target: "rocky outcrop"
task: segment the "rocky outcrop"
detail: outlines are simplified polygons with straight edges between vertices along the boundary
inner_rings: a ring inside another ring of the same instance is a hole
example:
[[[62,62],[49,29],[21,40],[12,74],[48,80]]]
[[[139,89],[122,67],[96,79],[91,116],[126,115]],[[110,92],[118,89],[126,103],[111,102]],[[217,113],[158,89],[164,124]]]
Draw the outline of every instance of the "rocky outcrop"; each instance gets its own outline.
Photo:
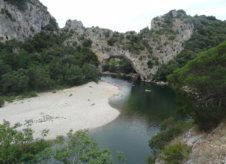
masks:
[[[180,163],[183,164],[225,164],[226,162],[226,135],[225,137],[226,131],[226,123],[224,120],[217,128],[210,132],[206,133],[202,131],[198,130],[198,128],[194,127],[190,129],[182,135],[172,140],[169,144],[174,144],[179,142],[185,144],[189,146],[191,150],[189,157],[184,161]],[[167,162],[160,157],[159,155],[155,161],[155,164],[166,164]]]
[[[153,79],[153,75],[155,74],[162,64],[166,64],[171,60],[179,53],[183,50],[183,44],[192,37],[193,29],[193,24],[189,23],[186,19],[188,17],[184,11],[180,10],[174,10],[162,16],[154,18],[151,25],[151,30],[147,29],[142,30],[140,33],[132,32],[120,33],[111,31],[111,30],[99,28],[100,27],[85,28],[80,21],[72,20],[67,21],[64,31],[70,31],[71,37],[64,43],[71,45],[77,45],[82,44],[83,40],[90,40],[92,43],[91,48],[98,57],[99,61],[103,63],[108,59],[112,57],[117,57],[117,56],[126,58],[130,62],[134,69],[140,76],[143,81],[150,81]]]
[[[35,34],[38,33],[46,26],[50,23],[51,19],[54,19],[48,12],[46,7],[41,4],[38,0],[0,0],[0,42],[3,42],[9,40],[14,39],[22,41],[26,38],[31,37]]]
[[[194,128],[190,130],[183,136],[182,141],[183,142],[191,147],[191,153],[188,160],[184,163],[187,164],[192,164],[196,163],[201,164],[208,164],[206,163],[217,164],[226,163],[226,138],[225,134],[226,134],[226,122],[222,122],[216,129],[209,133],[200,132],[198,131]]]
[[[63,33],[67,33],[70,37],[63,43],[67,45],[76,46],[86,43],[91,43],[91,49],[97,56],[101,64],[105,63],[110,57],[123,57],[129,61],[134,69],[140,76],[142,81],[151,81],[154,75],[163,64],[167,64],[171,60],[179,53],[183,50],[184,43],[191,38],[193,31],[193,24],[186,20],[188,17],[184,11],[180,10],[174,10],[162,16],[154,18],[151,24],[151,29],[146,28],[137,33],[132,31],[124,33],[120,33],[107,29],[97,27],[85,28],[81,21],[73,20],[68,20],[64,28],[56,32]],[[55,20],[48,12],[46,7],[41,4],[38,0],[0,0],[0,42],[2,42],[13,39],[21,41],[38,33]]]

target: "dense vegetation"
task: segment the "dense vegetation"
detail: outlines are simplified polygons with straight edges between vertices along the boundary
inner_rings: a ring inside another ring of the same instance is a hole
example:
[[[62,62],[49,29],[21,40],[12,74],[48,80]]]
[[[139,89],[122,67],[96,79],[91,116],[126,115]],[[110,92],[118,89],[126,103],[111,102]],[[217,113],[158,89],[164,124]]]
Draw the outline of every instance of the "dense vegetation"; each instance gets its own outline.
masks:
[[[197,124],[204,130],[209,130],[217,125],[221,120],[225,118],[226,114],[226,78],[226,42],[225,42],[214,48],[212,48],[197,55],[197,57],[188,63],[183,67],[174,71],[174,73],[168,77],[168,79],[174,88],[184,90],[185,92],[183,101],[185,105],[183,107],[182,112],[192,117]]]
[[[158,152],[162,150],[170,141],[184,132],[192,126],[191,122],[180,121],[176,121],[174,118],[171,118],[164,120],[162,124],[161,125],[160,129],[161,131],[150,140],[149,145],[155,152]]]
[[[182,134],[192,126],[192,122],[190,121],[177,120],[174,118],[170,117],[162,122],[160,126],[160,132],[158,133],[153,137],[151,139],[149,142],[149,145],[153,152],[152,156],[149,157],[148,161],[150,164],[155,163],[155,161],[156,157],[160,158],[166,162],[166,163],[173,164],[181,163],[182,160],[187,157],[189,153],[189,149],[188,146],[184,145],[185,144],[178,143],[174,145],[169,145],[172,140]]]
[[[44,140],[44,136],[48,135],[48,131],[44,130],[42,134],[43,138],[39,139],[33,139],[33,133],[29,126],[21,131],[16,130],[20,125],[11,126],[7,121],[0,125],[0,163],[51,163],[73,163],[96,164],[96,163],[103,164],[108,164],[112,163],[111,154],[106,150],[101,150],[97,145],[92,138],[91,139],[85,131],[81,131],[74,133],[70,131],[67,136],[67,139],[59,136],[56,140],[48,141]]]
[[[163,160],[167,163],[174,164],[174,163],[178,163],[178,164],[188,156],[190,150],[189,147],[181,143],[171,144],[170,143],[173,139],[179,136],[185,132],[190,128],[192,127],[192,122],[190,121],[177,120],[174,118],[170,117],[162,122],[160,126],[160,132],[158,133],[153,137],[151,139],[149,142],[149,145],[153,152],[153,153],[148,159],[148,163],[153,164],[151,163],[155,163],[155,161],[156,157],[157,157]]]
[[[97,81],[99,78],[99,72],[97,68],[98,62],[97,58],[91,50],[87,47],[83,46],[79,46],[75,47],[65,46],[62,44],[69,34],[62,33],[60,34],[56,34],[53,32],[41,32],[32,38],[27,40],[23,43],[18,42],[14,41],[10,41],[4,44],[0,44],[0,96],[10,96],[22,94],[27,92],[36,91],[42,91],[52,89],[57,87],[66,86],[70,86],[79,85],[91,81]]]
[[[107,64],[103,65],[103,71],[107,71],[115,73],[127,73],[125,74],[129,73],[134,72],[134,71],[131,65],[126,59],[122,58],[111,58],[105,63]]]
[[[203,130],[208,131],[215,127],[225,118],[226,114],[225,108],[226,106],[226,66],[226,42],[221,43],[226,40],[226,23],[218,20],[214,17],[196,16],[194,18],[188,17],[186,19],[194,24],[194,33],[191,39],[185,43],[183,51],[173,60],[169,64],[161,66],[162,67],[155,76],[155,80],[159,80],[168,81],[172,87],[176,90],[178,107],[180,107],[179,112],[183,115],[192,118],[197,125]],[[159,158],[163,160],[167,163],[181,163],[188,155],[190,150],[186,145],[179,143],[173,144],[169,144],[174,138],[186,131],[186,129],[192,126],[183,122],[174,122],[170,119],[164,122],[163,125],[168,125],[162,127],[160,132],[150,140],[149,144],[156,152]],[[155,158],[150,158],[148,162],[153,163]],[[216,46],[215,48],[209,49],[209,48]]]
[[[166,77],[174,71],[175,69],[183,67],[187,62],[195,58],[197,54],[198,53],[209,48],[216,46],[222,42],[226,40],[226,22],[218,20],[214,17],[210,16],[211,17],[205,16],[197,16],[193,17],[189,17],[183,19],[187,19],[185,20],[194,24],[194,32],[191,39],[185,43],[184,48],[184,49],[181,53],[176,56],[176,58],[167,64],[162,66],[161,68],[155,76],[155,80],[160,81],[166,81]]]
[[[166,164],[180,164],[184,162],[188,157],[190,152],[190,147],[185,144],[183,144],[179,142],[179,143],[172,144],[168,145],[162,150],[161,155],[161,159],[163,159],[164,160]]]

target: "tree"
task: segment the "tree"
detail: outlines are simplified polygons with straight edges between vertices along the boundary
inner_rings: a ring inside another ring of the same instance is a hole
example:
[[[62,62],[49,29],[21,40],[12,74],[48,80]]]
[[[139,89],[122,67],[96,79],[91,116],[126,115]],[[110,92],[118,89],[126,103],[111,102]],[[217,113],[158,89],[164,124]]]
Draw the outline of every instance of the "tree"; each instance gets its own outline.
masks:
[[[0,106],[1,108],[4,104],[4,102],[3,98],[0,97]]]
[[[209,49],[198,54],[196,58],[187,63],[185,66],[174,71],[175,72],[168,77],[169,82],[175,89],[179,91],[180,96],[179,97],[183,96],[183,100],[184,104],[183,113],[191,116],[201,129],[208,131],[217,126],[226,115],[226,109],[225,111],[226,103],[226,68],[225,66],[226,62],[226,41],[214,48]]]
[[[9,122],[5,122],[2,124],[0,124],[0,163],[46,163],[56,163],[60,162],[67,163],[101,164],[112,164],[111,153],[107,150],[101,150],[90,136],[85,131],[81,131],[75,132],[71,131],[68,133],[66,138],[60,136],[51,142],[46,141],[43,139],[33,139],[33,131],[29,127],[29,126],[21,131],[17,131],[17,128],[20,127],[20,124],[16,124],[11,126]]]
[[[58,25],[55,19],[56,18],[50,18],[49,23],[49,24],[44,27],[43,26],[43,30],[52,31],[54,31],[58,29]]]
[[[96,163],[103,164],[112,164],[110,151],[105,150],[101,150],[94,141],[87,133],[83,131],[79,131],[75,133],[71,131],[67,134],[67,138],[61,137],[57,138],[55,147],[50,148],[42,153],[38,155],[38,161],[45,161],[47,164],[50,159],[55,159],[53,160],[57,162],[70,163],[77,163],[94,164],[98,164]]]
[[[1,84],[3,93],[8,93],[12,92],[15,93],[19,93],[24,92],[28,90],[28,86],[29,78],[27,75],[27,74],[26,70],[22,69],[17,70],[19,71],[12,71],[7,73],[2,76]]]
[[[95,66],[90,64],[85,64],[82,68],[83,73],[85,77],[86,82],[87,81],[93,81],[97,82],[98,81],[100,77],[100,73],[99,72]]]
[[[81,68],[75,65],[66,65],[64,68],[64,79],[67,84],[72,86],[75,85],[79,85],[83,83],[84,77],[83,73]]]
[[[50,77],[50,76],[49,72],[47,68],[41,67],[35,66],[37,67],[30,67],[28,71],[29,81],[29,89],[34,90],[44,90],[48,89],[53,88],[54,84],[53,80]]]
[[[48,147],[49,146],[50,146],[48,142],[41,139],[35,140],[33,138],[33,133],[31,129],[27,128],[26,128],[21,131],[17,131],[16,129],[21,125],[17,124],[13,125],[15,126],[10,126],[10,122],[5,122],[2,124],[0,124],[0,143],[1,141],[0,148],[0,163],[22,163],[27,162],[33,160],[38,152],[42,151]]]

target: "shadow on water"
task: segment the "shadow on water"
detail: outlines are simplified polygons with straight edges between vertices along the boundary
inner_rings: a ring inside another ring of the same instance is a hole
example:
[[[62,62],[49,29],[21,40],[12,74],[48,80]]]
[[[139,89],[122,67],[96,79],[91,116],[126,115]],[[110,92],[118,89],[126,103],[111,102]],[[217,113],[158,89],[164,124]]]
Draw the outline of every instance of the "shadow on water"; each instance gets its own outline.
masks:
[[[132,88],[131,93],[127,101],[121,109],[123,109],[121,112],[121,116],[130,117],[142,117],[152,124],[155,123],[159,124],[160,121],[169,117],[170,116],[177,117],[175,108],[176,106],[175,98],[175,94],[169,87],[165,86],[159,86],[151,84],[140,83],[136,83]]]
[[[125,155],[127,159],[127,164],[143,164],[148,156],[151,152],[148,143],[149,139],[156,134],[159,130],[159,126],[160,122],[164,119],[172,116],[176,116],[176,110],[175,95],[173,91],[169,88],[165,86],[160,86],[142,83],[140,82],[133,83],[128,81],[107,77],[103,77],[102,80],[110,83],[114,85],[118,86],[121,91],[120,94],[110,99],[109,102],[110,104],[121,112],[120,116],[112,122],[104,126],[90,131],[90,133],[101,147],[110,149],[114,154],[118,150],[122,151]]]

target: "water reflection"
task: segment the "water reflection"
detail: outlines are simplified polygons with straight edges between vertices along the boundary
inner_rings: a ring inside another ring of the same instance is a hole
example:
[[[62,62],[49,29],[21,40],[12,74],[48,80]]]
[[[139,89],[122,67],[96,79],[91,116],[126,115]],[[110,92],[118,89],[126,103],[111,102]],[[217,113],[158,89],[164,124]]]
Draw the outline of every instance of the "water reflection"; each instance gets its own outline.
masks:
[[[113,84],[117,86],[122,91],[119,95],[114,97],[110,99],[109,103],[114,107],[118,109],[121,113],[119,117],[114,121],[105,126],[90,131],[91,134],[100,146],[105,148],[109,148],[113,153],[119,150],[123,151],[127,159],[127,163],[132,164],[141,164],[145,163],[145,158],[152,152],[148,146],[149,139],[159,131],[159,125],[162,120],[171,116],[175,116],[176,114],[175,94],[170,88],[166,87],[147,84],[138,82],[134,83],[123,80],[116,79],[108,77],[103,77],[102,80]]]

